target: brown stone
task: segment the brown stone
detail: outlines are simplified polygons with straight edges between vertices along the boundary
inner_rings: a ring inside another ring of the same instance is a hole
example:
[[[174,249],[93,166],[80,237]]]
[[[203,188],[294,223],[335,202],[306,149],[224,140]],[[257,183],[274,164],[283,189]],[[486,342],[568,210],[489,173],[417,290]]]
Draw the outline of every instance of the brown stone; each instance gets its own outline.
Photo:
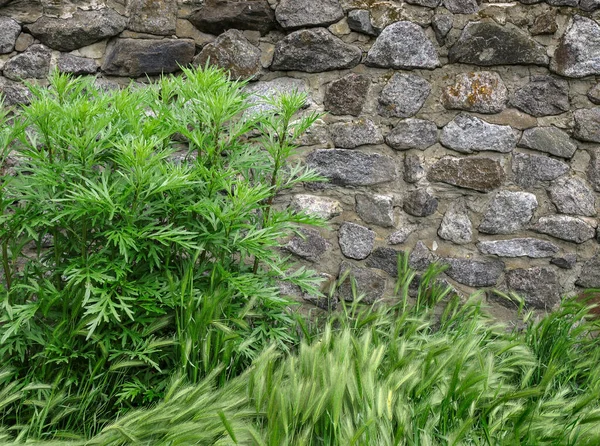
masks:
[[[483,192],[488,192],[501,186],[504,182],[506,174],[499,161],[489,158],[481,158],[477,157],[461,158],[452,157],[448,156],[441,159],[432,166],[427,176],[430,181],[438,182],[442,182],[460,187],[477,190]]]

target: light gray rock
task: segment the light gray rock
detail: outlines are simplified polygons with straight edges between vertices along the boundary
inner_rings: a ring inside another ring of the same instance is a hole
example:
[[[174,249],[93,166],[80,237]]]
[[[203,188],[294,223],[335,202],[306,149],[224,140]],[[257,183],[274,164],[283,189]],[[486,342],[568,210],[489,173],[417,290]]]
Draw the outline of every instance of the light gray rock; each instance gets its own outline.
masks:
[[[386,247],[377,247],[371,254],[366,261],[367,267],[383,270],[391,276],[396,278],[398,275],[398,256],[404,253],[402,251]]]
[[[321,26],[327,26],[338,21],[344,17],[344,13],[340,5],[338,0],[320,0],[317,2],[313,0],[281,0],[275,10],[275,17],[283,29],[296,29],[304,27]]]
[[[576,285],[585,288],[600,288],[600,253],[597,253],[596,255],[584,263],[579,277],[576,282]]]
[[[383,195],[370,195],[358,193],[355,196],[355,205],[356,211],[361,219],[367,223],[369,223],[384,227],[390,227],[394,224],[393,201],[392,197]]]
[[[369,255],[373,249],[376,235],[375,232],[363,226],[349,222],[345,222],[341,226],[338,232],[338,241],[343,255],[349,258],[360,260],[364,259],[369,256]]]
[[[454,14],[476,14],[479,10],[479,6],[476,0],[444,0],[443,2],[445,7]]]
[[[32,94],[26,86],[19,82],[15,82],[0,76],[0,93],[3,98],[5,106],[12,106],[20,104],[29,104]]]
[[[367,76],[353,73],[349,74],[328,84],[324,98],[324,108],[330,113],[336,115],[352,115],[357,116],[362,112],[367,96],[371,82]]]
[[[538,222],[534,225],[532,229],[540,233],[546,234],[559,239],[578,243],[582,243],[593,238],[595,234],[595,228],[580,218],[564,215],[553,215],[551,216],[541,217]]]
[[[60,72],[67,73],[71,73],[75,75],[92,74],[96,73],[98,69],[98,66],[95,60],[77,56],[67,53],[63,53],[58,57],[57,66]]]
[[[346,149],[352,149],[364,145],[383,144],[383,137],[381,131],[371,120],[366,119],[362,119],[357,121],[334,123],[329,126],[329,130],[335,147]]]
[[[354,31],[368,35],[375,36],[379,34],[377,30],[373,26],[371,22],[371,18],[369,10],[363,9],[356,9],[348,12],[347,18],[347,22],[350,29]]]
[[[594,20],[576,15],[575,14],[569,27],[559,42],[559,44],[554,53],[552,61],[550,65],[550,69],[563,76],[576,78],[592,75],[600,74],[600,27]]]
[[[515,183],[524,188],[530,187],[544,181],[551,181],[565,174],[569,171],[569,165],[561,161],[543,155],[539,155],[520,153],[513,153],[512,168]]]
[[[559,247],[548,241],[532,238],[514,238],[516,239],[504,240],[482,241],[477,244],[479,251],[484,254],[495,255],[502,257],[523,257],[538,258],[551,257],[559,251]]]
[[[351,301],[363,294],[362,303],[371,304],[382,298],[385,290],[386,280],[384,276],[369,268],[361,268],[344,261],[340,266],[339,278],[348,273],[347,277],[337,289],[336,295],[339,299],[343,299],[347,301]],[[356,284],[356,289],[358,296],[353,296],[352,285],[352,279]]]
[[[512,151],[516,145],[516,139],[513,130],[510,126],[491,124],[479,118],[465,113],[462,113],[458,115],[443,128],[441,133],[440,140],[441,144],[458,152],[465,153],[469,153],[481,151],[494,151],[504,153]]]
[[[314,28],[296,31],[288,35],[276,44],[271,70],[289,70],[313,73],[341,69],[351,68],[361,63],[362,51],[356,46],[344,43],[341,39],[334,36],[325,28]]]
[[[444,88],[442,94],[442,103],[445,108],[463,110],[474,112],[491,114],[501,112],[505,107],[508,97],[508,91],[499,75],[494,72],[483,71],[479,72],[473,72],[461,73],[455,76],[454,83]]]
[[[299,230],[299,234],[295,235],[285,246],[288,251],[298,256],[311,262],[317,262],[320,258],[332,245],[322,237],[316,229],[304,228]]]
[[[444,44],[446,36],[453,27],[453,16],[446,14],[436,14],[433,18],[431,24],[435,34],[437,40],[440,45]]]
[[[471,243],[473,236],[473,232],[472,223],[469,217],[465,203],[462,201],[454,201],[449,207],[444,215],[438,230],[438,235],[443,239],[448,240],[456,244],[464,244]]]
[[[390,245],[395,245],[404,243],[413,232],[417,230],[419,226],[415,224],[412,224],[404,222],[398,230],[389,235],[387,240]]]
[[[577,255],[573,253],[569,253],[571,254],[566,254],[562,256],[553,258],[550,263],[555,265],[563,269],[571,269],[575,266],[577,259]]]
[[[234,79],[250,79],[256,76],[261,70],[261,51],[255,46],[250,43],[239,30],[232,29],[227,31],[222,34],[213,42],[206,45],[198,55],[194,58],[193,62],[195,66],[203,67],[208,63],[223,69]]]
[[[425,80],[417,75],[407,74],[395,73],[382,90],[378,100],[378,111],[382,116],[389,117],[399,117],[404,118],[414,116],[421,108],[429,95],[431,91],[431,85]]]
[[[557,208],[560,213],[568,214],[572,214],[584,216],[596,216],[595,203],[596,205],[595,195],[592,189],[587,185],[585,181],[577,177],[570,177],[556,180],[548,189],[548,193],[551,200]]]
[[[517,90],[510,98],[510,104],[526,113],[536,117],[561,114],[569,110],[570,106],[568,92],[568,82],[564,80],[549,76],[535,76],[529,83]]]
[[[404,167],[403,176],[404,180],[408,183],[415,183],[425,177],[425,169],[423,165],[423,159],[418,155],[410,153],[406,153],[404,160]]]
[[[591,88],[590,89],[587,94],[588,99],[593,103],[597,105],[600,104],[600,82],[596,84]]]
[[[430,181],[438,182],[442,182],[456,186],[475,190],[483,192],[488,192],[501,186],[505,180],[506,174],[500,162],[495,159],[479,157],[459,158],[447,156],[436,162],[429,170],[427,177]]]
[[[386,143],[392,148],[396,150],[404,150],[413,149],[424,150],[438,142],[438,130],[435,122],[420,119],[410,118],[399,122],[385,138]]]
[[[298,212],[302,211],[307,214],[321,218],[325,220],[329,220],[341,214],[343,210],[340,202],[331,198],[305,194],[298,194],[293,197],[291,204],[292,208]]]
[[[547,153],[564,158],[571,158],[577,149],[577,144],[571,139],[567,133],[555,127],[535,127],[525,130],[518,144],[519,146]]]
[[[260,81],[249,84],[244,91],[249,94],[248,102],[253,105],[246,110],[246,114],[252,115],[254,114],[263,113],[274,110],[275,106],[265,102],[265,99],[269,100],[277,98],[285,94],[289,94],[295,91],[301,93],[308,93],[305,80],[284,77],[280,77],[270,81]]]
[[[574,111],[573,115],[575,122],[574,137],[583,141],[596,142],[600,142],[600,106],[592,109],[579,109]]]
[[[365,63],[365,65],[385,68],[402,69],[422,68],[431,69],[435,68],[440,65],[439,59],[435,48],[421,27],[414,23],[407,21],[398,21],[388,26],[382,31],[369,51]]]
[[[178,8],[177,3],[170,0],[128,0],[127,5],[127,11],[129,18],[128,29],[138,32],[167,36],[176,34],[177,11]]]
[[[410,192],[406,197],[404,201],[403,208],[405,212],[411,215],[419,217],[423,217],[431,215],[437,210],[438,204],[438,200],[425,189],[417,189],[417,190]]]
[[[527,226],[533,216],[534,211],[538,208],[538,204],[535,194],[524,192],[515,192],[503,190],[498,192],[489,204],[484,214],[483,219],[479,227],[479,231],[488,234],[511,234],[523,229]]]
[[[442,261],[450,266],[445,272],[448,276],[457,282],[472,287],[484,287],[495,286],[504,269],[504,263],[497,260],[477,260],[454,258],[445,258]]]
[[[526,306],[538,309],[549,310],[556,306],[560,300],[560,292],[561,288],[556,274],[552,269],[544,267],[535,267],[527,269],[516,269],[507,271],[506,276],[507,287],[524,299]]]
[[[15,49],[15,45],[18,37],[21,31],[21,26],[14,20],[12,18],[0,16],[0,54],[4,54],[11,53]]]
[[[50,67],[51,57],[51,51],[42,45],[32,45],[28,50],[13,57],[4,65],[3,72],[4,76],[12,80],[30,79],[34,78],[41,79],[45,79],[48,75]]]
[[[596,192],[600,192],[600,148],[595,147],[588,150],[591,159],[587,171],[587,176],[589,181]]]
[[[418,241],[409,256],[408,262],[411,269],[418,271],[423,271],[427,269],[431,264],[437,261],[437,257],[432,253],[422,241]]]
[[[200,8],[191,14],[188,19],[198,30],[206,33],[218,35],[230,29],[251,30],[259,31],[263,35],[276,27],[275,15],[267,0],[205,0]]]

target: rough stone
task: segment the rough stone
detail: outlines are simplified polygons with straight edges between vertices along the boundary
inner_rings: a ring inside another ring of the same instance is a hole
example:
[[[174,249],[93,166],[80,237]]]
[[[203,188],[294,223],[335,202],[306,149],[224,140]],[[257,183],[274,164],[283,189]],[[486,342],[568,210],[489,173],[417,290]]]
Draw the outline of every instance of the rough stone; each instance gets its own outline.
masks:
[[[346,257],[358,260],[362,260],[369,256],[373,248],[376,235],[375,232],[363,226],[349,222],[345,222],[340,227],[338,234],[338,239],[341,251]]]
[[[355,205],[356,211],[361,219],[367,223],[369,223],[384,227],[390,227],[394,224],[393,201],[392,197],[383,195],[370,195],[358,193],[355,196]]]
[[[248,101],[252,106],[245,111],[250,115],[267,112],[274,109],[274,105],[265,103],[265,99],[274,99],[284,94],[289,94],[295,91],[302,93],[308,93],[305,81],[298,79],[284,77],[280,77],[270,81],[261,81],[253,83],[247,86],[244,90],[249,94]]]
[[[18,37],[21,32],[21,26],[14,20],[8,17],[4,17],[0,16],[0,54],[4,54],[11,53],[15,49],[15,45]]]
[[[101,70],[110,75],[133,77],[141,76],[145,74],[149,75],[174,72],[179,70],[179,65],[187,65],[192,61],[195,50],[195,44],[193,40],[177,39],[156,40],[152,39],[119,39],[109,48]]]
[[[395,245],[404,243],[412,233],[418,229],[418,225],[404,222],[398,230],[389,235],[387,240],[390,245]]]
[[[575,121],[574,136],[576,138],[583,141],[600,142],[600,106],[592,109],[579,109],[574,111],[573,116]]]
[[[519,146],[547,153],[564,158],[571,158],[577,149],[577,144],[571,139],[567,133],[555,127],[535,127],[524,131],[522,136],[518,144]]]
[[[456,14],[476,14],[479,10],[479,6],[476,0],[443,0],[444,5],[451,13]]]
[[[378,100],[378,111],[382,116],[389,117],[400,117],[404,118],[414,116],[421,108],[429,95],[431,90],[431,86],[427,81],[420,77],[412,74],[407,74],[395,73],[382,90]]]
[[[20,104],[29,104],[30,100],[32,96],[28,88],[19,82],[15,82],[0,76],[0,93],[3,98],[5,106],[12,106]]]
[[[588,179],[592,186],[596,191],[600,192],[600,148],[595,147],[589,150],[590,158],[590,162],[587,171],[587,175]]]
[[[340,202],[331,198],[305,194],[298,194],[293,197],[291,204],[292,208],[298,212],[302,212],[325,220],[329,220],[341,214],[343,210]]]
[[[531,35],[535,35],[554,34],[558,30],[558,26],[556,20],[556,11],[552,10],[540,15],[536,16],[530,30]]]
[[[439,6],[441,2],[441,0],[409,0],[405,3],[421,6],[428,8],[435,8]]]
[[[361,113],[369,91],[370,81],[368,76],[351,73],[343,77],[328,84],[324,99],[324,108],[332,114],[337,115],[352,115],[357,116]]]
[[[311,262],[317,262],[320,258],[332,245],[322,237],[317,230],[306,228],[303,229],[299,230],[299,234],[294,236],[285,246],[287,250],[294,254]]]
[[[442,182],[456,186],[476,190],[482,192],[488,192],[499,187],[504,183],[506,174],[500,162],[495,159],[479,157],[459,158],[447,156],[436,162],[429,170],[427,177],[430,181]]]
[[[344,13],[340,5],[338,0],[321,0],[317,2],[310,0],[281,0],[275,11],[275,16],[280,25],[285,29],[295,29],[303,27],[320,26],[327,26],[338,21],[344,17]]]
[[[127,4],[127,10],[129,18],[128,29],[142,33],[149,33],[155,35],[172,35],[176,33],[177,17],[177,3],[170,0],[129,0]]]
[[[445,272],[448,276],[457,282],[472,287],[484,287],[495,286],[504,269],[504,263],[498,260],[492,260],[488,261],[454,258],[446,258],[442,261],[450,266]]]
[[[337,296],[341,299],[348,301],[352,301],[361,295],[363,295],[362,303],[371,304],[382,298],[385,290],[386,280],[383,276],[371,269],[367,268],[361,268],[344,261],[340,266],[340,277],[347,273],[347,277],[337,289]],[[354,279],[358,296],[353,296],[352,285],[352,279]]]
[[[535,185],[542,181],[551,181],[563,175],[569,171],[569,165],[561,161],[543,155],[539,155],[520,153],[513,153],[512,168],[515,183],[524,188],[530,187]]]
[[[383,270],[391,276],[396,278],[398,275],[398,256],[404,253],[402,251],[386,247],[377,247],[371,254],[366,261],[367,267]]]
[[[577,78],[592,75],[600,74],[600,27],[594,20],[576,15],[565,33],[559,42],[550,65],[550,69],[563,76]]]
[[[448,55],[450,63],[463,63],[486,66],[499,65],[529,65],[548,65],[548,59],[545,48],[534,40],[526,33],[512,24],[502,26],[492,22],[470,22],[464,29],[460,37],[450,50]]]
[[[44,44],[51,48],[62,51],[71,51],[86,46],[103,39],[117,35],[125,29],[127,22],[125,18],[110,8],[104,8],[96,10],[85,10],[77,9],[71,18],[65,19],[44,16],[32,24],[27,25],[26,28],[30,33]]]
[[[551,310],[560,300],[560,286],[556,274],[552,269],[544,267],[535,267],[527,269],[516,269],[507,271],[506,276],[507,287],[512,291],[516,293],[523,298],[527,306],[544,310]]]
[[[418,189],[409,193],[404,201],[403,207],[404,211],[411,215],[419,217],[423,217],[431,215],[437,210],[438,204],[438,200],[425,189]]]
[[[551,257],[559,251],[559,247],[548,241],[532,238],[514,238],[516,239],[504,240],[482,241],[477,244],[479,251],[484,254],[495,255],[502,257],[523,257],[538,258]]]
[[[576,282],[576,285],[585,288],[600,288],[600,253],[597,253],[596,255],[584,263],[579,277]]]
[[[33,45],[25,52],[19,54],[10,59],[4,66],[3,71],[4,76],[12,80],[30,79],[32,78],[45,79],[49,73],[51,58],[51,51],[42,45]]]
[[[32,35],[27,33],[21,32],[15,43],[14,50],[18,52],[22,52],[24,51],[32,45],[33,45],[35,40],[33,36]]]
[[[438,230],[438,235],[443,239],[448,240],[456,244],[464,244],[471,243],[473,236],[473,232],[472,223],[469,217],[465,203],[462,201],[458,201],[451,204],[444,215]]]
[[[334,36],[324,28],[315,28],[296,31],[288,35],[277,43],[271,68],[273,70],[290,70],[307,72],[311,73],[350,68],[359,64],[363,53],[358,47],[345,43],[340,39]]]
[[[62,53],[58,59],[57,66],[60,72],[67,73],[71,73],[75,75],[92,74],[96,73],[98,69],[97,64],[95,60],[81,57],[66,53]]]
[[[474,116],[464,113],[458,115],[442,129],[440,140],[441,144],[458,152],[465,153],[469,153],[481,151],[494,151],[504,153],[512,151],[516,144],[516,139],[512,128],[509,126],[490,124],[483,120]]]
[[[553,258],[550,263],[551,263],[563,269],[571,269],[575,266],[577,259],[577,255],[572,253],[570,254],[566,254],[562,256]]]
[[[276,27],[275,15],[269,4],[266,0],[206,0],[200,8],[190,15],[188,19],[193,25],[201,31],[211,34],[220,34],[230,29],[249,30],[259,31],[263,35]]]
[[[572,214],[584,216],[596,216],[595,202],[596,203],[594,191],[587,185],[585,181],[577,177],[560,178],[548,188],[548,193],[551,200],[557,208],[558,211],[565,214]]]
[[[511,234],[523,229],[527,226],[533,216],[534,211],[539,206],[535,195],[527,192],[514,192],[505,190],[498,192],[489,204],[484,214],[483,219],[479,227],[479,231],[488,234]]]
[[[536,117],[561,114],[569,110],[568,82],[564,80],[555,78],[550,76],[536,76],[526,85],[515,92],[510,99],[510,104],[526,113]]]
[[[194,59],[194,65],[199,66],[204,66],[208,63],[228,71],[231,77],[235,79],[249,79],[254,77],[260,72],[261,68],[260,58],[261,54],[260,50],[249,42],[239,30],[232,29],[227,31],[222,34],[213,42],[206,45],[199,54]]]
[[[438,142],[438,130],[435,122],[419,119],[411,118],[399,122],[385,138],[386,143],[392,148],[396,150],[404,150],[413,149],[424,150]]]
[[[591,88],[590,89],[587,94],[588,99],[593,103],[597,105],[600,104],[600,82],[596,84]]]
[[[439,15],[435,15],[432,20],[432,27],[434,31],[437,40],[440,45],[444,45],[443,44],[447,35],[453,26],[453,16],[446,14],[441,14]]]
[[[423,165],[423,161],[421,157],[415,154],[407,153],[404,159],[404,168],[403,177],[406,182],[411,183],[415,183],[422,179],[425,175],[425,169]]]
[[[600,8],[600,1],[598,0],[580,0],[579,5],[579,7],[583,10],[588,12],[593,11],[599,8]]]
[[[397,176],[394,160],[388,156],[372,153],[364,153],[356,150],[334,149],[325,150],[321,149],[312,152],[307,158],[307,165],[312,168],[316,169],[320,174],[330,179],[331,183],[343,186],[363,186],[376,184],[394,180]]]
[[[364,145],[383,144],[383,137],[379,128],[370,120],[366,119],[362,119],[358,121],[336,123],[329,126],[329,130],[333,140],[335,147],[346,149],[352,149]]]
[[[372,24],[369,10],[361,9],[356,9],[348,12],[347,18],[347,22],[350,29],[354,31],[368,35],[374,36],[378,35],[378,31],[374,28]]]
[[[483,71],[477,72],[460,73],[456,76],[453,84],[443,89],[442,102],[445,108],[463,110],[474,112],[491,114],[501,112],[505,107],[508,97],[508,92],[500,76],[494,72]]]
[[[417,271],[421,271],[425,270],[433,263],[437,260],[437,257],[431,253],[431,252],[427,247],[422,241],[418,241],[409,256],[408,262],[410,268]]]
[[[420,26],[414,23],[406,21],[399,21],[385,28],[375,41],[368,53],[365,65],[386,68],[402,69],[423,68],[432,69],[440,65],[437,53],[434,46]]]
[[[595,234],[595,229],[589,224],[580,218],[564,215],[550,215],[552,216],[541,217],[538,222],[534,225],[532,229],[540,233],[546,234],[559,239],[578,243],[582,243],[593,238]]]
[[[308,129],[297,139],[297,143],[301,146],[311,146],[315,145],[326,146],[330,146],[331,141],[328,130],[326,125],[317,124],[315,123]]]

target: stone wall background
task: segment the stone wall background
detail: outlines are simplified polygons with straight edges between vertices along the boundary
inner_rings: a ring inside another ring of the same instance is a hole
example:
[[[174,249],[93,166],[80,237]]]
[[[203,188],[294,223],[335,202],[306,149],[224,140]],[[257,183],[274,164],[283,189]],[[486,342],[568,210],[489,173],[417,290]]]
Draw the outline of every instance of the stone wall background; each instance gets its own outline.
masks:
[[[43,83],[55,65],[60,71],[96,76],[99,83],[109,89],[164,72],[175,72],[179,64],[203,64],[208,60],[230,70],[233,77],[252,79],[248,89],[257,94],[276,94],[296,88],[309,93],[309,109],[328,112],[302,141],[302,157],[332,181],[281,197],[278,204],[317,213],[329,220],[328,229],[306,229],[305,236],[291,239],[286,249],[331,280],[350,268],[368,302],[379,298],[393,286],[397,252],[411,250],[410,265],[422,271],[433,259],[449,264],[445,279],[459,290],[496,289],[519,292],[532,309],[549,309],[557,304],[562,294],[600,285],[600,261],[597,226],[600,185],[600,72],[600,0],[559,0],[508,2],[465,0],[246,0],[0,0],[0,88],[9,106],[27,101],[28,91],[21,79]],[[337,298],[352,298],[347,283],[338,290]]]

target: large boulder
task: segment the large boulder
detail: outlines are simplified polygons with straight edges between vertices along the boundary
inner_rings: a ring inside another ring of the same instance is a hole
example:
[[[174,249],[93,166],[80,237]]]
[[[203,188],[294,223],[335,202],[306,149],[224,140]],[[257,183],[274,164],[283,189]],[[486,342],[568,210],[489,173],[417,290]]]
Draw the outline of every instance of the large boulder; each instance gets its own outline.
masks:
[[[261,32],[263,35],[275,28],[276,25],[274,13],[266,0],[206,0],[201,7],[189,16],[188,20],[199,30],[211,34],[220,34],[229,29],[254,30]]]

